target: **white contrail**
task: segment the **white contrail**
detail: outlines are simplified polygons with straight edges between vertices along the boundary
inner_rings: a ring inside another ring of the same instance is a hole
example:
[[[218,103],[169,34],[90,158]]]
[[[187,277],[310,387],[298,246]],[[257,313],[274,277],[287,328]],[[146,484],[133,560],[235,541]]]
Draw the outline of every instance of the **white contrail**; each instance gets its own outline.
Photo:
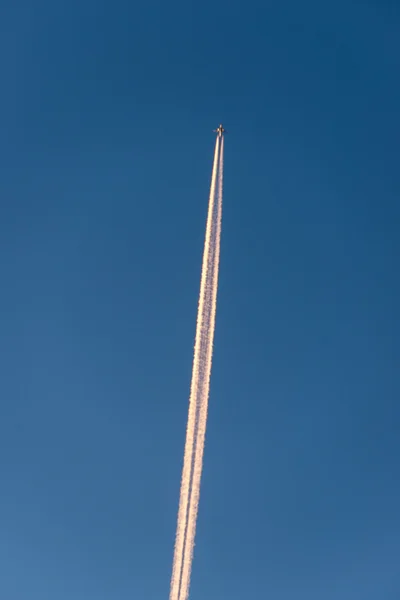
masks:
[[[207,296],[205,310],[205,321],[207,325],[204,340],[204,352],[200,355],[201,365],[201,379],[199,383],[199,409],[196,438],[193,474],[191,485],[190,503],[187,524],[179,599],[184,600],[188,598],[196,529],[196,525],[199,501],[204,448],[207,420],[209,391],[212,360],[213,341],[214,337],[218,280],[222,210],[223,174],[223,148],[224,140],[222,136],[218,173],[218,187],[216,208],[212,206],[213,214],[210,260],[207,281]]]
[[[219,147],[219,138],[217,138],[214,155],[206,233],[204,250],[197,321],[194,355],[188,418],[183,467],[175,547],[170,594],[170,600],[178,600],[180,596],[180,583],[183,565],[183,561],[188,515],[189,498],[191,483],[195,445],[196,423],[198,417],[202,375],[201,370],[202,362],[202,355],[204,351],[204,336],[208,329],[208,324],[204,322],[207,315],[205,309],[209,287],[207,279],[210,261],[210,251],[212,247],[212,230],[215,196],[215,189],[218,165]]]

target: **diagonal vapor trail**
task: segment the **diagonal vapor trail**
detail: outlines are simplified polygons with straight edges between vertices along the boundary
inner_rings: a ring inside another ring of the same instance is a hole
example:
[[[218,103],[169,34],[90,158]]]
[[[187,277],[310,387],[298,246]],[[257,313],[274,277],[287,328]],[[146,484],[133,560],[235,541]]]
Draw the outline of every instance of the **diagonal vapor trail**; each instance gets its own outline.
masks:
[[[200,433],[199,425],[201,422],[205,435],[204,402],[208,402],[208,394],[214,326],[210,330],[210,326],[215,320],[215,307],[214,311],[214,320],[211,319],[211,308],[216,301],[216,284],[215,275],[218,271],[219,246],[217,253],[216,248],[215,208],[216,184],[220,155],[220,144],[221,138],[217,137],[215,148],[210,193],[202,269],[198,310],[189,408],[180,496],[170,594],[170,600],[180,600],[187,599],[193,550],[202,462],[204,435]],[[222,183],[219,187],[222,193]]]
[[[214,337],[218,280],[222,210],[223,174],[223,152],[224,138],[222,136],[221,141],[218,174],[218,181],[217,200],[209,209],[213,211],[212,218],[212,232],[210,240],[211,248],[208,265],[206,290],[207,294],[205,305],[205,316],[204,321],[207,326],[204,332],[204,351],[199,358],[201,365],[201,378],[199,384],[199,408],[191,489],[189,511],[188,516],[179,596],[179,600],[187,600],[189,593],[190,581],[199,501],[205,439],[207,420],[209,391],[212,362],[213,341]]]

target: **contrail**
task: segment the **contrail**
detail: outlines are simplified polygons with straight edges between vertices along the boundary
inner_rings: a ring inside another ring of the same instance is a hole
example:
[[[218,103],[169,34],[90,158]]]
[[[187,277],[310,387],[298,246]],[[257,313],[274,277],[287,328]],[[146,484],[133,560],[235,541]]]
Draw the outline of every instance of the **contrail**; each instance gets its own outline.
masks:
[[[218,187],[216,208],[212,205],[213,214],[212,221],[211,250],[207,276],[207,297],[205,305],[206,314],[204,319],[207,326],[204,332],[204,351],[199,358],[201,362],[201,377],[198,391],[199,397],[199,410],[191,491],[182,569],[182,573],[179,596],[179,600],[184,600],[188,598],[196,528],[199,500],[207,419],[209,390],[212,361],[213,340],[215,328],[216,306],[218,283],[218,278],[222,209],[223,175],[223,151],[224,139],[222,136],[218,173]]]
[[[181,585],[182,573],[185,573],[185,582],[190,576],[190,565],[186,564],[185,560],[191,560],[195,527],[190,522],[190,517],[193,513],[191,498],[194,492],[192,481],[194,472],[198,472],[199,466],[195,467],[198,453],[198,421],[201,410],[201,405],[204,401],[204,394],[206,390],[208,398],[209,374],[206,378],[204,368],[209,352],[210,343],[210,305],[212,297],[212,283],[215,260],[215,193],[220,145],[220,136],[216,141],[213,165],[202,269],[197,321],[195,343],[193,366],[185,447],[175,547],[170,594],[170,600],[181,600],[182,596]],[[186,550],[190,546],[190,553]],[[189,585],[185,583],[185,590]],[[213,330],[211,340],[212,347]]]

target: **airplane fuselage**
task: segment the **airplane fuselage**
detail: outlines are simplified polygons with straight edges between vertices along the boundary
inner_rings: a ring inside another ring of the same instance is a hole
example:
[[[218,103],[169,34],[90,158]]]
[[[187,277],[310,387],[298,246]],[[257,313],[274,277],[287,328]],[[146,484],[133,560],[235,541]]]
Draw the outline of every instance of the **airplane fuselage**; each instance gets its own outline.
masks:
[[[223,127],[221,123],[218,128],[215,130],[213,131],[219,134],[218,135],[220,138],[225,133],[225,129]]]

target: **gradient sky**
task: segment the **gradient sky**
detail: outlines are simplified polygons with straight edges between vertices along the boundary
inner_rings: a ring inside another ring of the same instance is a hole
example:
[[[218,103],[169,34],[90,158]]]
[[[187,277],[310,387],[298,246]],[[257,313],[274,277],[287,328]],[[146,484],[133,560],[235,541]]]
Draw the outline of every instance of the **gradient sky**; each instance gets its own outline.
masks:
[[[168,598],[183,452],[204,231],[216,124],[227,126],[221,272],[207,441],[191,594],[191,600],[397,600],[400,596],[400,411],[399,346],[400,167],[400,6],[390,0],[318,0],[165,2],[20,0],[0,3],[1,130],[0,147],[0,359],[0,597],[6,600],[159,600]]]

